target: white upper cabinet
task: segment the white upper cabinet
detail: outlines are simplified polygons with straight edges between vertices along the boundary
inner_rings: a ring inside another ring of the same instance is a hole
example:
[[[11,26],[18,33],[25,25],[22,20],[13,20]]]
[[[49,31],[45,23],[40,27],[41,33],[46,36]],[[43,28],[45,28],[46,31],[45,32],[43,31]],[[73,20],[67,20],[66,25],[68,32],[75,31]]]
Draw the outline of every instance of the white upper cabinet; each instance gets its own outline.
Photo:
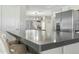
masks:
[[[1,13],[2,15],[1,10],[1,5],[0,8],[0,32],[2,28],[1,23],[2,23],[1,20],[2,22],[1,17]]]
[[[8,5],[10,6],[5,5],[7,6],[2,6],[2,28],[3,26],[2,30],[5,31],[13,31],[17,33],[19,33],[20,29],[20,6],[16,6]]]

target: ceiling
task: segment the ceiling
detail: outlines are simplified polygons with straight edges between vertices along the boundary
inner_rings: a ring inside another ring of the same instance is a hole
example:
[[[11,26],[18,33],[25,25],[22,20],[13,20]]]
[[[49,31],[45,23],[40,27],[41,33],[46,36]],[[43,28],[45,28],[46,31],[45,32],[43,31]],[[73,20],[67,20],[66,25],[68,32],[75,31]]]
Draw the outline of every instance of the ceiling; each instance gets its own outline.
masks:
[[[53,10],[54,11],[55,11],[60,9],[66,5],[27,5],[26,8],[26,15],[33,15],[31,16],[35,15],[34,13],[35,11],[35,13],[37,12],[39,13],[35,14],[37,15],[37,14],[40,15],[51,15]]]
[[[49,10],[59,8],[66,6],[64,5],[29,5],[25,7],[28,8],[30,10]]]
[[[54,14],[52,13],[58,11],[56,12],[61,11],[62,11],[62,9],[63,7],[67,9],[71,7],[67,7],[71,5],[26,5],[26,15],[33,15],[31,16],[36,15],[49,15]],[[37,12],[37,13],[36,14],[36,12]],[[35,14],[34,15],[34,13],[35,13]]]

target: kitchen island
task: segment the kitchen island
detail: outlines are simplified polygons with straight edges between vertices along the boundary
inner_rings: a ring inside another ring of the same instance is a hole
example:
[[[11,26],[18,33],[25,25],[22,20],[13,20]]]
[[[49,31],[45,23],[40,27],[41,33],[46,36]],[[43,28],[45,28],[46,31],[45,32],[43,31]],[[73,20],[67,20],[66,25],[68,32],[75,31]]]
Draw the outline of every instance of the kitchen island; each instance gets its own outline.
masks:
[[[34,41],[34,40],[29,40],[23,37],[20,35],[13,32],[7,31],[7,33],[11,34],[12,35],[18,38],[20,38],[20,40],[23,43],[28,46],[31,47],[35,51],[35,53],[38,53],[39,54],[39,53],[48,53],[49,54],[54,52],[55,53],[56,52],[56,55],[58,53],[58,54],[61,54],[65,52],[62,50],[65,49],[65,46],[68,46],[69,45],[77,44],[79,47],[78,42],[79,42],[79,38],[69,39],[68,40],[57,40],[55,43],[53,40],[49,40],[49,41]],[[76,49],[75,47],[77,46],[75,46],[74,49]],[[79,48],[78,46],[77,49]],[[64,48],[63,48],[64,47]],[[67,50],[67,49],[66,49]]]

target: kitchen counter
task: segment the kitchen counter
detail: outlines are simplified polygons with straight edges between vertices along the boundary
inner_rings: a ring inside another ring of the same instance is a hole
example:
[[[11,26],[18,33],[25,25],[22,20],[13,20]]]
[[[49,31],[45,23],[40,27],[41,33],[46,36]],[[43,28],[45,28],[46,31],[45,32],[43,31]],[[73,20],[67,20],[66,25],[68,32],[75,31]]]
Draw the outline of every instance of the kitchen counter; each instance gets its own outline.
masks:
[[[41,53],[39,52],[45,51],[51,49],[57,48],[60,47],[71,44],[79,42],[79,38],[76,38],[64,40],[59,37],[61,36],[58,36],[59,40],[57,39],[54,43],[54,41],[50,39],[45,41],[41,41],[29,40],[24,37],[23,37],[19,34],[13,33],[15,32],[8,31],[6,32],[16,37],[21,38],[20,41],[34,49],[36,52],[37,53]]]

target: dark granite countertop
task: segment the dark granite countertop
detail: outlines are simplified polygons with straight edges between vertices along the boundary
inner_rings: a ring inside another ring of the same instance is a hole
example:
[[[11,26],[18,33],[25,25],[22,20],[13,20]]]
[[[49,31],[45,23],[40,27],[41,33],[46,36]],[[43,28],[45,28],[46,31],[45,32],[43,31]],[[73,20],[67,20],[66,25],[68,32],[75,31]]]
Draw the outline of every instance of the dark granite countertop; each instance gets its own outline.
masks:
[[[51,39],[50,42],[43,44],[41,44],[38,42],[35,43],[35,41],[29,40],[26,39],[17,34],[13,33],[14,32],[7,31],[7,33],[8,33],[16,37],[22,38],[20,40],[20,41],[27,45],[31,47],[38,53],[42,52],[43,51],[55,48],[64,46],[75,43],[79,42],[79,38],[73,38],[73,40],[70,36],[69,38],[71,39],[67,39],[66,40],[66,37],[64,41],[62,38],[57,37],[57,38],[56,42],[52,41]],[[68,35],[70,33],[65,34]],[[71,36],[71,33],[70,34]],[[76,35],[76,34],[75,33],[75,35]],[[79,34],[78,33],[78,35],[79,35]],[[58,36],[59,36],[59,35],[58,34]],[[63,37],[64,37],[64,36],[63,35]],[[45,41],[44,40],[44,42],[45,42]],[[46,40],[46,42],[47,42],[47,41]],[[43,43],[43,42],[42,41],[42,43]]]

